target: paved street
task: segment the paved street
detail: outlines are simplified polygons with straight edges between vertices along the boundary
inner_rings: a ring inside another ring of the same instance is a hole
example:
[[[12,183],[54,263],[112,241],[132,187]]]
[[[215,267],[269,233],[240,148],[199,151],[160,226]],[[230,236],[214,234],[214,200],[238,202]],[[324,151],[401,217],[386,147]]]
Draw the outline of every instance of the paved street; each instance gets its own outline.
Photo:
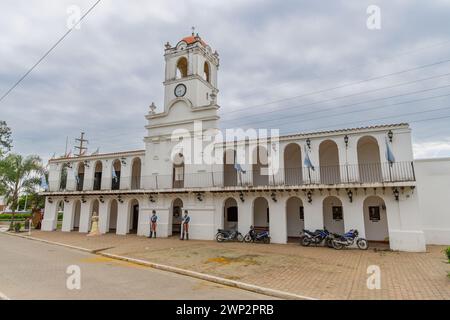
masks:
[[[450,270],[450,264],[446,263],[444,252],[445,246],[427,246],[427,253],[414,253],[385,251],[382,247],[377,250],[345,250],[339,251],[321,247],[302,247],[295,243],[284,245],[272,244],[268,245],[239,243],[217,243],[213,241],[200,241],[196,240],[182,241],[176,238],[166,238],[150,239],[134,235],[120,236],[109,234],[89,238],[84,234],[76,232],[67,233],[58,231],[54,232],[33,231],[33,237],[76,246],[153,262],[269,288],[309,297],[323,299],[450,299],[450,281],[446,275]],[[381,268],[381,290],[368,290],[366,282],[368,277],[367,268],[374,265]]]
[[[269,299],[269,297],[204,281],[115,260],[54,245],[24,239],[0,233],[0,298],[19,299],[193,299],[197,300],[208,299]],[[78,265],[81,269],[81,290],[67,290],[66,281],[69,276],[66,271],[69,265]]]

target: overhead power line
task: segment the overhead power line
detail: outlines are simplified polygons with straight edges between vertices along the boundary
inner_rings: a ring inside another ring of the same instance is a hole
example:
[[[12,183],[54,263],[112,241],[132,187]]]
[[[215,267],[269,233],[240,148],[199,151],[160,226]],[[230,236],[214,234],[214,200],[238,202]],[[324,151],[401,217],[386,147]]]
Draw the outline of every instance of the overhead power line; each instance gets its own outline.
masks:
[[[332,98],[299,105],[295,105],[282,107],[275,110],[264,112],[258,112],[256,116],[267,115],[269,114],[283,112],[287,110],[296,109],[307,107],[319,104],[324,103],[330,102],[347,98],[365,94],[394,88],[408,85],[429,80],[439,78],[450,76],[450,72],[445,74],[429,77],[406,82],[369,90],[346,95]],[[229,119],[221,120],[221,122],[232,122],[235,124],[237,120],[239,124],[242,119],[250,118],[254,118],[255,115],[246,115],[248,116],[243,116]],[[358,104],[365,103],[385,99],[422,92],[421,90],[416,92],[408,93],[390,97],[384,98],[379,98],[361,102],[356,103]],[[438,89],[443,87],[437,87]]]
[[[28,70],[20,79],[2,95],[0,99],[0,103],[23,81],[48,55],[70,34],[75,27],[77,27],[82,20],[98,5],[101,0],[97,0],[89,9],[71,28],[52,46],[51,46],[49,50],[45,52],[43,56],[30,68]]]
[[[352,86],[363,83],[381,79],[389,77],[395,75],[403,74],[409,72],[426,68],[450,62],[450,59],[443,60],[428,64],[391,73],[373,77],[358,81],[354,82],[346,83],[341,85],[315,91],[310,92],[303,94],[270,101],[265,103],[258,104],[249,106],[246,106],[236,110],[227,111],[227,114],[235,113],[236,112],[240,112],[244,109],[246,109],[265,106],[281,102],[288,101],[313,95],[343,88],[350,86]]]

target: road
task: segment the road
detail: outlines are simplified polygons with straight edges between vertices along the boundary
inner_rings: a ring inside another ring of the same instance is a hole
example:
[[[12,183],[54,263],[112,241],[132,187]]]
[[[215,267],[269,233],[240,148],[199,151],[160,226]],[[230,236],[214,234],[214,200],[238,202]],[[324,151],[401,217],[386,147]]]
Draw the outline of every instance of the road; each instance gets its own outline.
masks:
[[[270,297],[201,280],[154,269],[147,267],[103,257],[85,252],[17,237],[0,233],[0,299],[75,299],[110,299],[114,300],[133,299],[141,299],[208,300],[213,299],[236,300],[246,299],[251,300],[270,299]],[[69,266],[79,266],[81,288],[69,290],[66,283],[68,278],[74,276],[66,273]]]

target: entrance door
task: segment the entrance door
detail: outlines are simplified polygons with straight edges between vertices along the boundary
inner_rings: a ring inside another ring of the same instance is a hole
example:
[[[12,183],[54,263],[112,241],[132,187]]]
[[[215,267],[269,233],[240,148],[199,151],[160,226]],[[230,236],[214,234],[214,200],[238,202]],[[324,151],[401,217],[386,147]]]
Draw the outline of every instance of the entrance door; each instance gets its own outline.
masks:
[[[238,208],[235,206],[227,208],[226,217],[226,224],[225,229],[232,230],[237,230],[238,225]]]
[[[181,207],[179,206],[174,206],[173,211],[172,235],[181,233],[181,228],[182,216]]]
[[[137,231],[138,227],[139,209],[139,205],[134,205],[133,208],[132,225],[132,229],[133,231]]]

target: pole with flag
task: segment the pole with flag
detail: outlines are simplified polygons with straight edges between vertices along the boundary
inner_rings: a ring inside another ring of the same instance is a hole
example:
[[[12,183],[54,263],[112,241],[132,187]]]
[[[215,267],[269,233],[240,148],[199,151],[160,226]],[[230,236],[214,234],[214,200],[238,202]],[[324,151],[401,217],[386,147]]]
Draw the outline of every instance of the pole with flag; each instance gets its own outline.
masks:
[[[241,186],[242,186],[242,178],[241,174],[243,173],[244,175],[246,172],[238,162],[237,164],[236,154],[235,152],[234,157],[234,168],[236,171],[238,173]]]
[[[393,164],[395,161],[395,157],[393,153],[390,145],[387,139],[388,138],[385,138],[386,148],[386,158],[389,164],[389,171],[390,181],[392,181],[392,168]]]
[[[310,156],[309,158],[309,153],[307,149],[306,144],[304,148],[305,150],[305,155],[304,164],[308,169],[309,182],[311,185],[311,170],[315,171],[315,168],[311,161]]]

